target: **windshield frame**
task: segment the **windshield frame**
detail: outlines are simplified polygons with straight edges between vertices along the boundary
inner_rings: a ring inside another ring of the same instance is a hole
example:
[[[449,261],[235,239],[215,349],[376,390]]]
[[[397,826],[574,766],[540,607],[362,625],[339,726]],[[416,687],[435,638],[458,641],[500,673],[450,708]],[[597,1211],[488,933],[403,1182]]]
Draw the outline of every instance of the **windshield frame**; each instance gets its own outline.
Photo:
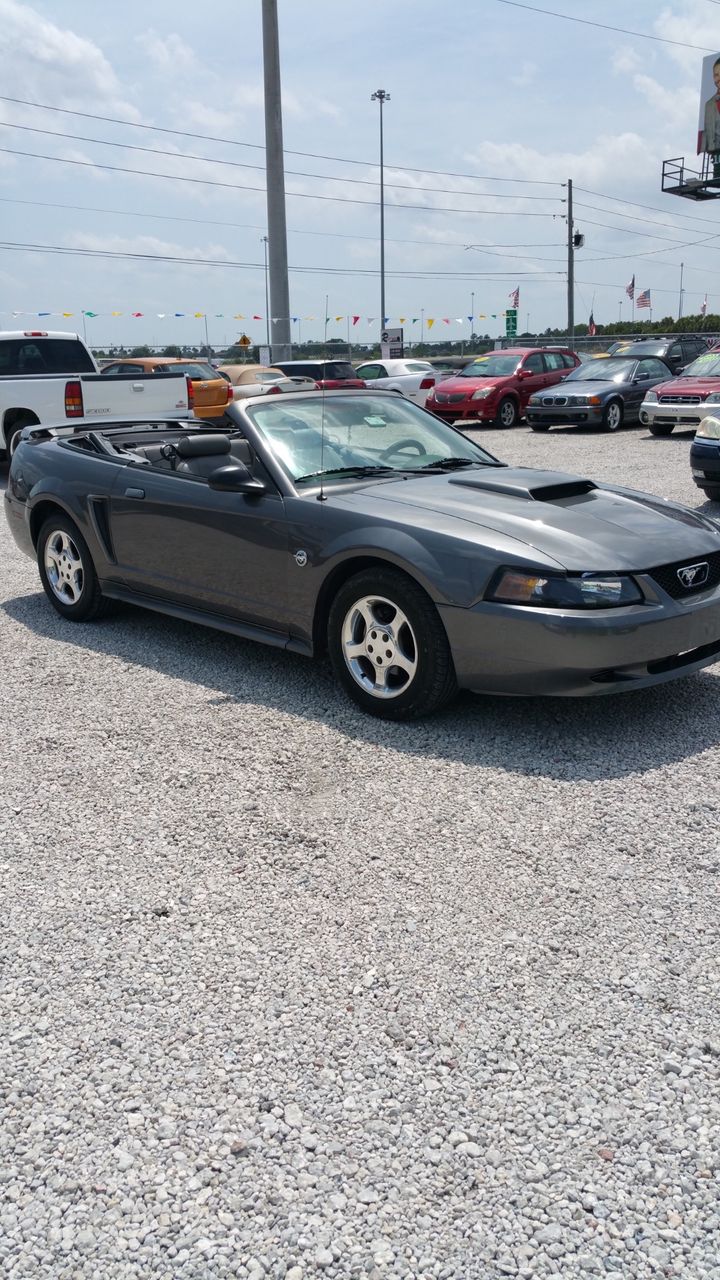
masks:
[[[640,358],[636,356],[618,356],[611,356],[606,359],[592,359],[577,366],[563,379],[563,385],[572,382],[606,381],[610,382],[631,381],[631,371],[624,375],[623,370],[633,371],[636,367]],[[613,365],[617,366],[614,372],[610,371]],[[583,374],[583,370],[592,371]],[[623,377],[617,376],[623,372]]]
[[[709,378],[713,379],[720,378],[720,351],[716,352],[701,353],[687,366],[683,370],[679,376],[683,378],[696,378],[698,379]],[[693,372],[693,367],[698,364],[702,364],[703,368]],[[715,366],[715,371],[711,371],[709,367],[705,366]]]

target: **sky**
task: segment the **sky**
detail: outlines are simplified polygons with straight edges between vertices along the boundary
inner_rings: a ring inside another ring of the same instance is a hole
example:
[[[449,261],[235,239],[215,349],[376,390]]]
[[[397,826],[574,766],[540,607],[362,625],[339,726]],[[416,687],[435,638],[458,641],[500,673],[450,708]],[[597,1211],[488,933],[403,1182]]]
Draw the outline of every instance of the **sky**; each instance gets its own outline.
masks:
[[[528,4],[661,39],[604,30],[497,0],[418,0],[392,5],[386,0],[278,0],[282,81],[292,333],[303,340],[327,336],[370,342],[380,331],[379,232],[379,109],[370,94],[385,88],[386,308],[391,326],[402,323],[407,336],[467,338],[472,330],[499,335],[511,291],[520,287],[519,326],[535,332],[566,323],[566,181],[573,180],[575,228],[586,237],[576,259],[575,321],[631,319],[625,286],[634,275],[638,292],[650,288],[654,319],[679,313],[680,263],[684,264],[683,314],[697,313],[707,292],[709,312],[720,311],[720,203],[692,203],[660,192],[662,160],[681,156],[694,165],[702,52],[720,51],[719,0],[603,0],[528,0]],[[202,8],[161,0],[106,6],[79,0],[0,0],[4,53],[0,126],[0,326],[25,328],[44,311],[43,326],[85,331],[92,345],[205,341],[221,347],[244,332],[263,343],[268,322],[262,237],[266,232],[261,0],[208,0]]]

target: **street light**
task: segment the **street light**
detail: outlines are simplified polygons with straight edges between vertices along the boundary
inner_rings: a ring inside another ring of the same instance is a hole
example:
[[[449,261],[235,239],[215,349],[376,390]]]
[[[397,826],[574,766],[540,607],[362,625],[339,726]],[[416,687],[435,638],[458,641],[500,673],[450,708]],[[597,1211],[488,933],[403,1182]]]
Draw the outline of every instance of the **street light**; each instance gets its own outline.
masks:
[[[371,101],[378,101],[380,106],[380,265],[381,287],[381,327],[385,327],[386,319],[385,288],[385,256],[384,233],[384,161],[383,138],[383,106],[385,102],[390,100],[390,94],[381,88],[371,94]]]
[[[265,294],[266,320],[266,342],[268,349],[271,349],[270,336],[269,294],[268,271],[268,236],[261,237],[264,247]],[[271,351],[269,350],[269,354],[271,359]]]

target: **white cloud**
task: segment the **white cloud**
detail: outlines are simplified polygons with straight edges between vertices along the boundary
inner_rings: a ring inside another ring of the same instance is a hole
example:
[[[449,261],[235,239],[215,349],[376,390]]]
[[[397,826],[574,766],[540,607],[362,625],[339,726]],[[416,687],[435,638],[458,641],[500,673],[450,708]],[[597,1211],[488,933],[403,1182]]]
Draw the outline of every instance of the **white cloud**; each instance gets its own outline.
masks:
[[[119,235],[109,236],[76,232],[67,238],[67,247],[116,252],[168,256],[187,258],[196,258],[203,261],[212,260],[231,261],[231,256],[225,248],[217,243],[205,244],[201,246],[190,246],[163,240],[157,237],[142,235],[128,237]]]
[[[73,32],[62,28],[40,15],[28,5],[12,0],[0,0],[0,25],[3,47],[3,89],[5,94],[30,100],[49,101],[56,105],[87,110],[89,103],[104,112],[119,114],[134,120],[139,118],[139,113],[131,103],[124,99],[113,68],[99,47],[90,40]]]
[[[179,75],[200,74],[201,66],[192,47],[185,42],[177,33],[160,34],[152,28],[135,37],[136,45],[158,70],[173,76]]]
[[[519,87],[523,87],[529,85],[535,80],[538,68],[534,62],[526,60],[521,63],[518,71],[510,77],[511,83]]]

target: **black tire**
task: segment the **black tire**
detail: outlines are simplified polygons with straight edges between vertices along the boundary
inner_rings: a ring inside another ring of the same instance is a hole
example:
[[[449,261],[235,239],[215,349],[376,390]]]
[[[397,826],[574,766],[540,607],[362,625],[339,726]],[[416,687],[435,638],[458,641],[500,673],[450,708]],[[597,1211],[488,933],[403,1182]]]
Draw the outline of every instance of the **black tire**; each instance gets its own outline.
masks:
[[[329,655],[336,678],[350,698],[367,713],[390,720],[410,720],[431,714],[450,701],[457,691],[457,682],[448,639],[436,608],[420,586],[404,574],[394,569],[377,567],[358,573],[340,587],[330,609],[327,634]],[[363,651],[355,656],[345,653],[350,646]],[[403,615],[395,634],[393,626],[399,614]]]
[[[549,432],[550,428],[550,424],[538,423],[530,423],[530,427],[533,432],[541,433],[545,433]]]
[[[720,486],[707,487],[703,486],[701,491],[705,494],[706,498],[712,501],[720,501]]]
[[[90,552],[80,531],[70,518],[59,512],[56,516],[47,519],[42,526],[37,541],[37,561],[42,585],[52,605],[64,619],[76,622],[89,621],[101,615],[106,609],[108,603],[102,595]],[[55,569],[50,567],[54,561]]]
[[[509,429],[516,426],[519,420],[518,408],[514,398],[507,396],[500,400],[497,412],[497,423],[504,428]]]
[[[673,430],[673,424],[651,424],[648,429],[651,435],[658,437],[666,437],[670,436]]]
[[[29,425],[37,425],[37,419],[31,416],[26,416],[15,421],[12,426],[6,430],[6,448],[8,459],[10,459],[17,448],[22,430]]]
[[[603,410],[602,419],[602,426],[603,430],[611,432],[620,429],[623,424],[624,414],[624,407],[622,401],[614,399],[607,402]]]

